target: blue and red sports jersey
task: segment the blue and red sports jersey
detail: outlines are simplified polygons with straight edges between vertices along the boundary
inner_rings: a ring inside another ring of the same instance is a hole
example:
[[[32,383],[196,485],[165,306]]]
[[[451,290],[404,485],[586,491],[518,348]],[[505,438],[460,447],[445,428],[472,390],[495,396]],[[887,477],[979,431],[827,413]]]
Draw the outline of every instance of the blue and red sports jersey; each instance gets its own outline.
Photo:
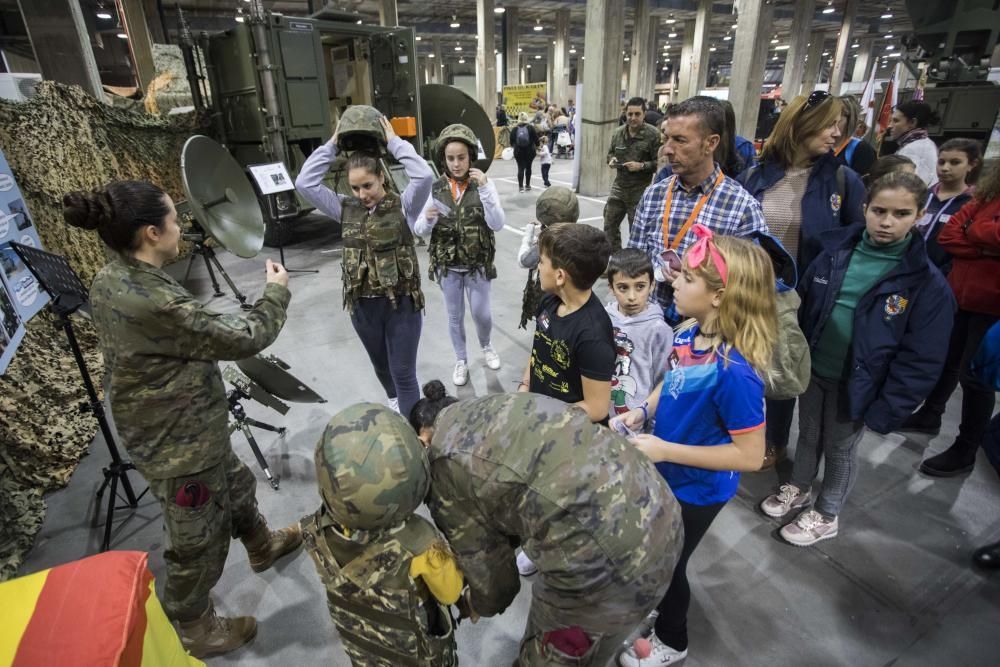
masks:
[[[654,435],[668,442],[697,446],[713,446],[732,442],[732,435],[753,431],[764,427],[764,385],[761,378],[736,349],[727,349],[728,364],[720,352],[694,350],[694,340],[699,328],[693,327],[677,333],[668,361],[656,415]],[[707,505],[725,502],[735,495],[740,475],[734,471],[715,471],[670,463],[657,463],[657,467],[678,499],[696,505]]]

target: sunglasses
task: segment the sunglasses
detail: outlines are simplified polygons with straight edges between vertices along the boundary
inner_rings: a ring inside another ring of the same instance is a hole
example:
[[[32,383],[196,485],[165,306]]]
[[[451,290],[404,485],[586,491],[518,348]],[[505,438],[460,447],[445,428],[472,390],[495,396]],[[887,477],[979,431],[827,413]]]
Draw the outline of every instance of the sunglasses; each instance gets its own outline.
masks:
[[[831,97],[829,92],[821,90],[814,90],[809,96],[804,106],[804,110],[808,110],[823,103],[827,99]]]

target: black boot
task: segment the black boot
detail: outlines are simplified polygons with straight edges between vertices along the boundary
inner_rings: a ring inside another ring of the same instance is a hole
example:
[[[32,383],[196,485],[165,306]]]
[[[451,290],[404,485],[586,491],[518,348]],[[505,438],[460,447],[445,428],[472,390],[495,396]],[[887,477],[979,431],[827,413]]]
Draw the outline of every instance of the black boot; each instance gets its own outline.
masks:
[[[941,427],[942,417],[940,413],[927,409],[926,405],[909,416],[898,430],[904,431],[937,435],[940,431]]]
[[[1000,541],[992,544],[987,545],[976,550],[973,555],[973,562],[978,566],[989,569],[1000,569]]]
[[[952,446],[943,452],[924,460],[920,465],[919,470],[923,474],[935,477],[952,477],[966,474],[972,471],[975,461],[978,445],[965,440],[957,439]]]

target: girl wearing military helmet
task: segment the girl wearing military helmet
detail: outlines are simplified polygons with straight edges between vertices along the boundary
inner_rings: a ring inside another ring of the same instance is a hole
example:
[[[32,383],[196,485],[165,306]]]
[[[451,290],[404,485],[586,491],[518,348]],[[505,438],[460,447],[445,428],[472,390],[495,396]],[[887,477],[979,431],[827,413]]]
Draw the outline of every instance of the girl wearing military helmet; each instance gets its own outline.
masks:
[[[232,450],[228,425],[228,405],[217,361],[248,358],[273,343],[283,326],[290,297],[285,269],[267,259],[265,292],[245,318],[210,311],[160,268],[177,256],[181,233],[172,199],[153,183],[121,180],[94,192],[70,192],[63,197],[63,216],[69,225],[96,231],[115,257],[97,273],[90,290],[92,313],[105,361],[112,413],[122,442],[162,509],[167,536],[166,581],[161,601],[169,618],[178,624],[182,644],[194,656],[200,658],[232,651],[256,636],[256,621],[253,617],[217,618],[209,593],[222,574],[232,537],[240,538],[247,550],[252,570],[261,572],[302,544],[298,524],[272,533],[256,507],[256,478]]]
[[[415,231],[422,236],[431,235],[429,277],[441,285],[449,321],[449,334],[457,358],[452,380],[458,387],[468,382],[467,352],[464,318],[467,297],[486,364],[492,371],[500,368],[500,360],[491,343],[492,318],[490,294],[492,280],[498,275],[494,264],[495,248],[495,232],[503,228],[505,219],[496,188],[482,171],[472,166],[478,151],[478,143],[472,130],[465,125],[453,124],[443,129],[437,143],[436,156],[438,163],[444,167],[444,174],[433,185],[432,198],[415,224]]]
[[[342,258],[343,299],[353,326],[365,348],[393,409],[407,414],[421,396],[416,373],[416,357],[422,325],[423,298],[413,234],[414,224],[430,193],[434,174],[409,143],[397,136],[391,125],[379,111],[370,106],[356,105],[345,110],[330,141],[314,151],[304,163],[296,182],[298,192],[326,215],[342,224],[343,251]],[[405,169],[409,183],[400,196],[387,189],[385,174],[378,153],[383,145]],[[337,156],[344,151],[353,151],[347,161],[347,172],[352,196],[341,195],[324,186],[323,180]]]

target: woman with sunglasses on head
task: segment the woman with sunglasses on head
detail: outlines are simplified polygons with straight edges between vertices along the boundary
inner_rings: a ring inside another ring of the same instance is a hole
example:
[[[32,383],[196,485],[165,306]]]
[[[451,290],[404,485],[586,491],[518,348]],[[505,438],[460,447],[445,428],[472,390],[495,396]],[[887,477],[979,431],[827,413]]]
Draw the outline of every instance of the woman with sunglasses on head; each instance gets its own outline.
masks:
[[[864,222],[862,208],[866,189],[855,172],[841,163],[834,151],[843,138],[840,128],[842,101],[824,91],[816,91],[808,96],[798,96],[782,112],[772,133],[763,146],[760,164],[746,171],[737,179],[761,204],[771,235],[779,240],[795,259],[801,273],[821,251],[820,234],[829,229]],[[785,457],[795,400],[769,400],[768,404],[767,455],[763,466],[767,468]]]
[[[686,573],[687,561],[721,509],[736,494],[740,471],[758,470],[764,455],[764,376],[770,366],[777,327],[774,273],[769,255],[755,243],[729,236],[715,237],[709,229],[697,223],[692,229],[699,240],[689,247],[682,259],[680,273],[673,283],[676,311],[689,319],[677,330],[664,377],[641,406],[611,420],[611,428],[631,435],[630,440],[655,463],[680,504],[685,541],[668,590],[658,607],[649,656],[641,660],[631,648],[619,657],[621,666],[670,665],[686,657],[688,641],[686,619],[691,595]],[[653,434],[642,434],[645,423],[655,415]]]

